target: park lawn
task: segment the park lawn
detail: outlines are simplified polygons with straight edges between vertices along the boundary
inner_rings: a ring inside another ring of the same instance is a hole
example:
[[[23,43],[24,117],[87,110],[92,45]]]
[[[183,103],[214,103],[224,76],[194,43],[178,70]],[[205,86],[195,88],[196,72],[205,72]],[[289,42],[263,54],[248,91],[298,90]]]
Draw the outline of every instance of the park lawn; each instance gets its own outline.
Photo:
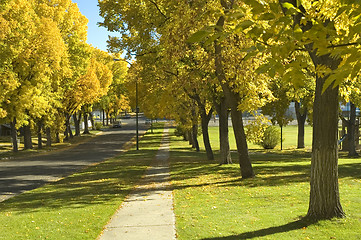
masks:
[[[290,125],[283,128],[283,149],[295,149],[297,146],[297,138],[298,134],[297,125]],[[209,127],[210,141],[213,149],[219,150],[219,136],[218,127]],[[312,145],[312,127],[306,124],[305,129],[305,146],[307,150],[310,150]],[[235,138],[234,137],[233,129],[230,126],[229,131],[230,146],[232,150],[236,150]],[[262,149],[262,147],[253,143],[248,142],[249,149]],[[204,149],[203,141],[202,136],[198,136],[200,147]],[[275,149],[280,149],[280,144],[278,144]]]
[[[242,180],[240,176],[239,165],[235,164],[221,166],[215,161],[208,161],[203,151],[197,153],[190,149],[188,144],[173,136],[171,146],[171,168],[172,184],[174,189],[176,224],[178,239],[217,239],[221,240],[238,239],[360,239],[361,233],[361,159],[353,159],[341,158],[339,167],[341,203],[347,215],[345,219],[336,219],[314,222],[303,219],[307,212],[308,207],[309,189],[310,155],[309,151],[291,150],[279,151],[275,150],[271,151],[256,150],[250,152],[255,172],[257,176],[253,179]],[[237,163],[237,157],[233,155],[233,160]]]
[[[133,148],[117,157],[105,161],[101,163],[87,168],[80,172],[65,178],[59,181],[22,194],[0,203],[0,222],[1,230],[0,239],[16,240],[49,239],[53,240],[62,239],[66,240],[87,239],[96,239],[101,232],[103,227],[108,221],[122,203],[125,197],[134,187],[143,174],[145,170],[155,156],[159,148],[163,130],[161,125],[157,127],[152,134],[148,132],[140,141],[140,147],[141,151],[137,151]]]

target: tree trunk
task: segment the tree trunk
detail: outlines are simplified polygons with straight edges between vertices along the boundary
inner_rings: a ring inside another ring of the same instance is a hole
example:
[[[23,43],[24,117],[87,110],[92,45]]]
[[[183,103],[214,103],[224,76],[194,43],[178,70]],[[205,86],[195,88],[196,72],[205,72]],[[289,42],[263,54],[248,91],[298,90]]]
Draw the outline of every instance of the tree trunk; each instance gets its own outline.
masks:
[[[31,130],[30,125],[26,125],[25,127],[24,125],[24,149],[31,149],[33,148],[31,134]]]
[[[79,115],[77,117],[77,113],[75,113],[74,112],[73,117],[75,128],[75,136],[80,136],[81,134],[80,126],[81,120],[81,115],[82,117],[81,111],[79,111]]]
[[[38,142],[38,149],[42,149],[43,148],[42,143],[42,127],[43,125],[41,121],[39,121],[38,124],[37,134]]]
[[[192,148],[194,148],[195,145],[193,139],[194,141],[192,134],[192,130],[190,129],[191,130],[187,130],[188,140],[190,146],[191,144]]]
[[[196,150],[198,152],[200,151],[198,139],[197,140],[198,132],[198,124],[193,124],[192,129],[193,145],[193,146]]]
[[[217,39],[214,43],[215,49],[215,63],[216,75],[222,87],[226,100],[226,101],[231,108],[232,123],[236,141],[238,155],[242,178],[249,178],[254,177],[254,173],[248,152],[248,148],[244,128],[242,116],[242,112],[238,110],[238,100],[240,100],[239,96],[232,92],[232,91],[228,85],[224,70],[223,61],[222,50],[222,46]],[[225,17],[221,16],[218,21],[216,25],[220,27],[224,26]]]
[[[16,119],[15,117],[11,123],[10,122],[11,130],[12,144],[13,148],[13,152],[18,152],[18,148],[19,148],[17,140],[17,134],[16,123]]]
[[[243,123],[242,112],[238,110],[238,101],[232,100],[231,101],[231,112],[232,124],[235,137],[236,141],[238,155],[239,159],[239,163],[241,171],[242,178],[251,178],[255,176],[250,159],[248,152],[248,147]]]
[[[216,106],[219,117],[219,131],[220,151],[220,158],[219,160],[220,164],[231,164],[232,162],[230,149],[229,140],[229,136],[228,119],[229,113],[227,105],[224,97],[222,97],[220,102],[219,104],[215,104]]]
[[[283,149],[283,127],[284,126],[280,125],[280,128],[281,132],[280,130],[281,135],[280,138],[281,136],[280,142],[281,144],[280,148],[281,146],[281,152]]]
[[[203,140],[208,160],[214,160],[214,157],[212,148],[210,142],[208,128],[209,122],[211,118],[213,111],[213,109],[212,108],[208,114],[207,114],[205,108],[202,108],[201,113],[201,118],[202,132]]]
[[[103,118],[102,116],[103,127],[104,125],[105,127],[105,111],[103,108],[102,113]]]
[[[316,76],[316,88],[313,112],[313,141],[311,165],[310,198],[308,216],[314,219],[327,219],[335,217],[344,217],[345,215],[342,209],[339,196],[338,177],[338,141],[337,137],[338,127],[338,111],[339,107],[338,94],[338,87],[331,86],[322,94],[322,89],[327,77],[320,77]],[[337,68],[339,62],[326,55],[319,57],[311,54],[317,70],[317,65],[322,64],[329,66],[333,69]]]
[[[92,130],[96,130],[95,127],[94,121],[93,114],[91,111],[89,114],[91,125],[92,123]]]
[[[70,126],[70,118],[69,114],[66,113],[65,116],[65,127],[64,136],[64,140],[67,141],[69,140],[69,136],[71,131]],[[57,132],[58,136],[56,137],[59,137],[59,132],[58,134]],[[60,141],[60,138],[59,139]]]
[[[109,112],[106,112],[106,126],[109,126]]]
[[[58,132],[56,132],[55,137],[55,141],[56,143],[60,143],[60,133]]]
[[[350,115],[348,127],[347,131],[348,143],[349,144],[348,149],[349,153],[348,154],[349,157],[355,157],[359,156],[357,152],[356,151],[356,107],[351,101],[350,103]]]
[[[88,112],[87,114],[84,110],[83,114],[84,120],[84,130],[83,134],[90,134],[88,124]]]
[[[305,148],[304,138],[305,134],[305,123],[307,115],[307,110],[303,110],[305,111],[302,113],[300,103],[296,101],[295,104],[295,110],[297,119],[298,127],[298,136],[297,147],[298,149]]]
[[[47,147],[51,147],[52,143],[51,129],[52,128],[48,127],[47,126],[46,131],[47,140],[46,145]]]

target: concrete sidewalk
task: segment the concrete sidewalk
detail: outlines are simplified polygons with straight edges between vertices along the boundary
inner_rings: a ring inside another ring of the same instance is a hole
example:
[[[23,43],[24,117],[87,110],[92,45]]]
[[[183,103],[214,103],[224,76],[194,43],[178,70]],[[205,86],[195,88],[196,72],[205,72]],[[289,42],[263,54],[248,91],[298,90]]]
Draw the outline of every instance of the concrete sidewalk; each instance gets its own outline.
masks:
[[[175,217],[173,211],[173,197],[172,192],[169,188],[169,165],[168,161],[169,157],[169,137],[168,133],[169,129],[165,129],[163,135],[162,143],[155,160],[147,171],[143,179],[133,193],[129,195],[120,208],[111,219],[109,223],[106,225],[102,235],[97,239],[102,240],[149,240],[153,239],[160,240],[167,240],[176,239],[175,224]]]

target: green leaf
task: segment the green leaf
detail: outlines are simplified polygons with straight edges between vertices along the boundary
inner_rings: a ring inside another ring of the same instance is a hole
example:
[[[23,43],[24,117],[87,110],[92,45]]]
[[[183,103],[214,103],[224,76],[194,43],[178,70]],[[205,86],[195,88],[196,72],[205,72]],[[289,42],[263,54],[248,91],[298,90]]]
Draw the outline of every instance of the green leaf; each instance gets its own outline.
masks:
[[[207,37],[211,34],[211,32],[203,30],[199,30],[201,31],[198,31],[191,35],[187,40],[188,43],[192,43],[201,42]]]
[[[332,75],[328,77],[325,82],[323,86],[322,93],[323,94],[328,88],[328,86],[329,88],[331,84],[336,80],[336,76],[334,75]]]
[[[254,23],[254,22],[250,20],[246,20],[240,23],[236,26],[236,30],[243,30],[247,29],[253,25]]]
[[[282,4],[283,7],[287,9],[293,9],[296,7],[294,5],[288,2],[286,2]]]
[[[259,18],[259,20],[271,20],[275,18],[275,15],[272,13],[263,13]]]

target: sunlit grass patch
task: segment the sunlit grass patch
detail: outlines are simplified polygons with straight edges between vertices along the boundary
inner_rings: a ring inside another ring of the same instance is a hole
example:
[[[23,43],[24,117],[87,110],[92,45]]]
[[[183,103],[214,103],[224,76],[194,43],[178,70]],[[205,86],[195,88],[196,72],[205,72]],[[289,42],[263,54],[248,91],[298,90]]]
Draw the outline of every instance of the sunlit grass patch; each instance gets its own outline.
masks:
[[[121,204],[127,194],[131,191],[155,156],[159,147],[162,134],[162,128],[156,128],[153,134],[148,133],[140,141],[140,151],[137,151],[133,148],[125,153],[96,165],[90,167],[78,173],[74,174],[59,181],[25,193],[0,203],[0,218],[1,232],[0,239],[67,239],[95,239],[100,233],[103,227]]]
[[[241,180],[239,166],[234,152],[232,156],[234,164],[228,165],[220,165],[215,161],[208,161],[204,152],[197,153],[190,149],[187,143],[173,136],[172,141],[171,163],[172,181],[174,191],[176,220],[178,239],[336,239],[360,239],[361,219],[361,202],[359,198],[361,194],[361,159],[351,159],[341,158],[339,167],[341,203],[347,215],[347,219],[337,219],[315,222],[309,219],[304,219],[308,209],[310,164],[310,152],[290,149],[283,151],[276,150],[272,151],[252,150],[251,157],[256,177],[252,179]]]

